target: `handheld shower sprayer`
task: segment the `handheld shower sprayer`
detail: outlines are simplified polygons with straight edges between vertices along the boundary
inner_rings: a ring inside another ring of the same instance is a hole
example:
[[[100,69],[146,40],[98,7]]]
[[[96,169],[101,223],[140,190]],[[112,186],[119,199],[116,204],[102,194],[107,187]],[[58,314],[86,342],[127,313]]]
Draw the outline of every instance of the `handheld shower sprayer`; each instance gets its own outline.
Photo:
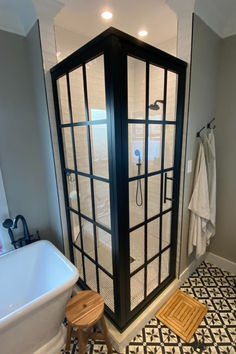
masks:
[[[136,197],[136,205],[138,206],[142,206],[143,202],[142,190],[141,185],[141,179],[137,179]],[[137,149],[133,152],[136,154],[134,155],[138,157],[138,163],[136,164],[138,168],[138,176],[140,176],[141,172],[141,164],[142,166],[141,159],[141,154],[139,149]],[[139,194],[140,196],[140,201],[139,198]]]
[[[138,164],[141,164],[141,157],[140,150],[136,149],[134,153],[136,154],[134,155],[138,157]]]

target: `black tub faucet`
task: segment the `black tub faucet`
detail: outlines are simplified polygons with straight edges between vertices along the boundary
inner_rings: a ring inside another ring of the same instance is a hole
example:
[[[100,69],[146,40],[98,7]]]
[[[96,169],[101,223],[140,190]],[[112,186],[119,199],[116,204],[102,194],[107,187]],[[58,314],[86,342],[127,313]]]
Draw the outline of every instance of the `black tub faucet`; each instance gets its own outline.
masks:
[[[4,228],[8,229],[9,237],[10,235],[11,242],[15,249],[16,248],[22,247],[24,246],[40,239],[39,233],[40,232],[36,231],[36,235],[30,235],[27,223],[25,219],[22,215],[17,215],[14,220],[10,219],[6,219],[2,224]],[[23,227],[23,232],[24,236],[16,239],[13,234],[13,230],[17,229],[19,220],[21,220]]]
[[[16,229],[18,224],[18,221],[21,220],[23,227],[24,239],[30,242],[30,235],[27,223],[25,219],[22,215],[17,215],[13,221],[13,229]]]

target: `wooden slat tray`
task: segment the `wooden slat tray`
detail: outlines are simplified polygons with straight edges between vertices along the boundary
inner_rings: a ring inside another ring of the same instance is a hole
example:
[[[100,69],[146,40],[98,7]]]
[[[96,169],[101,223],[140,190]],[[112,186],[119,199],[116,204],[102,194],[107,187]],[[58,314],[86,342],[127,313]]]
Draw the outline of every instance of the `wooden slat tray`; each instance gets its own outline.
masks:
[[[168,327],[175,333],[185,341],[189,342],[208,310],[208,307],[180,290],[177,290],[172,296],[156,314],[156,318],[158,319]]]

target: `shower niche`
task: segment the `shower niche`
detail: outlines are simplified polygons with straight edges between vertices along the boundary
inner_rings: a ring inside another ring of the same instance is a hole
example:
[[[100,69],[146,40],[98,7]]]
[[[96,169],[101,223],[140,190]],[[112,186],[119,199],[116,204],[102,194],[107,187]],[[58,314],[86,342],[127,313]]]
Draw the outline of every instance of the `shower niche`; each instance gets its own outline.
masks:
[[[71,259],[80,271],[79,286],[85,289],[89,288],[99,292],[104,297],[106,314],[121,331],[175,278],[176,248],[177,239],[180,169],[186,64],[182,61],[126,34],[114,28],[110,28],[55,66],[51,71],[64,190]]]

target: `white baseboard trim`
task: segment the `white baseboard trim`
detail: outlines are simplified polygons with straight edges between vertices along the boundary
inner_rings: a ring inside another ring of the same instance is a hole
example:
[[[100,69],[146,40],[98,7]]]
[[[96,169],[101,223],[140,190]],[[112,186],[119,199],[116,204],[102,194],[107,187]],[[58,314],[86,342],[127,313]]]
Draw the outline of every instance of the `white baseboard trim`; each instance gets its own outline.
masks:
[[[210,252],[208,252],[206,256],[206,261],[213,264],[218,267],[222,269],[223,270],[227,271],[234,275],[236,275],[236,263],[228,260],[227,259],[214,254]]]

